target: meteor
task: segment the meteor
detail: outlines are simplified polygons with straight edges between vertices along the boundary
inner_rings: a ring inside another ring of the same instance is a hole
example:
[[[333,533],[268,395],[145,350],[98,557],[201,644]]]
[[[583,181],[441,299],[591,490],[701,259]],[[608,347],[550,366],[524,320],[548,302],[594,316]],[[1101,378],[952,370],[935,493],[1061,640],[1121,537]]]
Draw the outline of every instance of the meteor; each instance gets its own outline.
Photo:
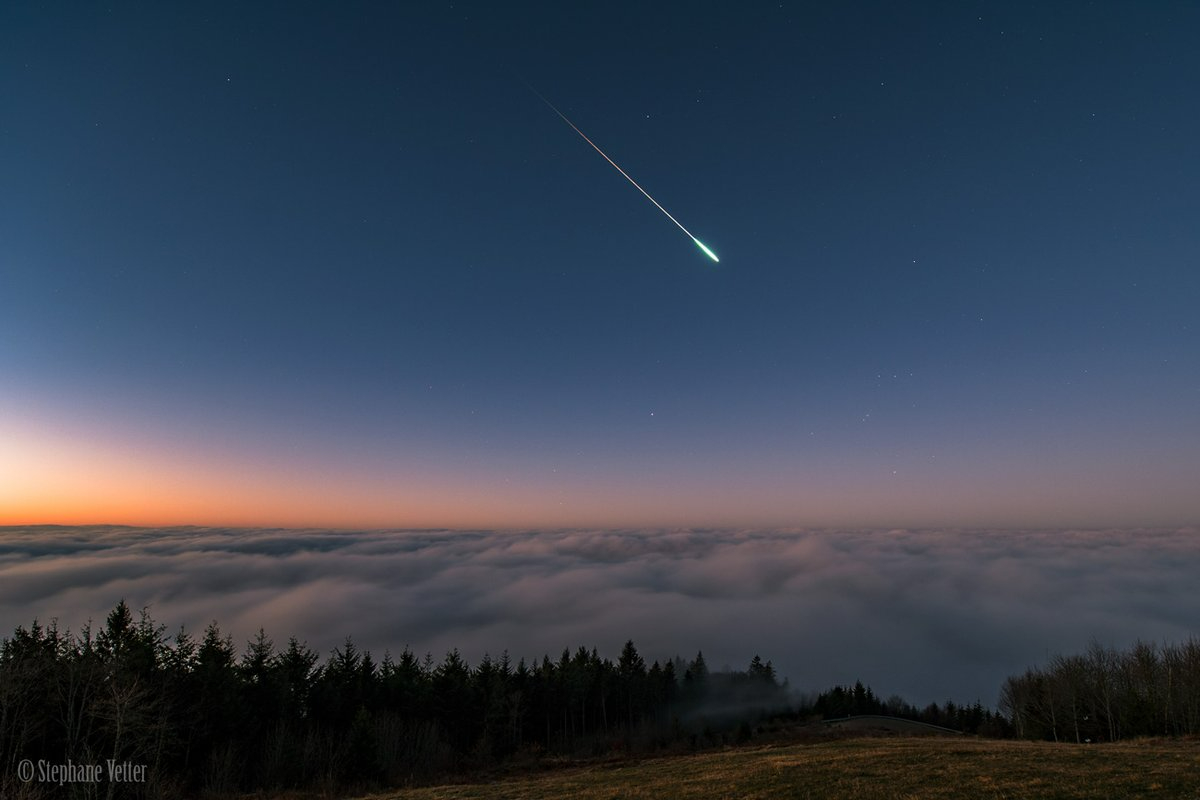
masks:
[[[611,165],[690,238],[703,252],[715,262],[719,263],[719,259],[714,252],[692,234],[644,189],[577,127],[571,121],[537,90],[527,84],[532,91]]]

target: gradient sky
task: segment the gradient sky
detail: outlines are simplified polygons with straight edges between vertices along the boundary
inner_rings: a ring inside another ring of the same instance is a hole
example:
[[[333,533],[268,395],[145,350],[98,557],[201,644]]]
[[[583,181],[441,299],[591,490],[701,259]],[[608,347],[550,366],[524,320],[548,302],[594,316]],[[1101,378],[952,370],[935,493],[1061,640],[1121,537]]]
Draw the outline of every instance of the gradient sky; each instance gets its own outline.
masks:
[[[55,4],[11,2],[0,12],[0,524],[85,523],[331,526],[1174,526],[1200,521],[1200,157],[1198,6],[1178,3],[738,4],[720,7],[599,3]],[[715,265],[521,83],[541,91],[723,260]]]

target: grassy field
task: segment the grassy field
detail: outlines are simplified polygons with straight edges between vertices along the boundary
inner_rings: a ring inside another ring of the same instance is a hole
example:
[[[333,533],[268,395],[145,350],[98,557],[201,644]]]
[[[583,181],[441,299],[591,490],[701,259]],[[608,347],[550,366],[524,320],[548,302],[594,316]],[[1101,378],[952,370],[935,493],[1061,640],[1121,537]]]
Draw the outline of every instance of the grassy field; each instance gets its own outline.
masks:
[[[527,777],[508,778],[485,784],[452,785],[406,790],[371,796],[371,800],[441,800],[477,798],[578,798],[585,800],[608,798],[889,798],[1200,798],[1200,741],[1154,740],[1112,744],[1076,745],[945,738],[869,738],[780,746],[748,747],[700,754],[575,767]]]

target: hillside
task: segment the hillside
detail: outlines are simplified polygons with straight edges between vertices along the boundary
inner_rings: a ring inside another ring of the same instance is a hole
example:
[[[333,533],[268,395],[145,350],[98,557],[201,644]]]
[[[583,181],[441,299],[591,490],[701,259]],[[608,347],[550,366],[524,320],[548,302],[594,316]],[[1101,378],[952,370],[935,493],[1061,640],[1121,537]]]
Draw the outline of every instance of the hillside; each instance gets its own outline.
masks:
[[[857,798],[970,798],[1058,798],[1192,798],[1200,795],[1200,742],[1183,740],[1147,740],[1098,745],[1081,745],[926,737],[897,739],[854,739],[774,747],[751,747],[710,753],[571,768],[531,777],[511,778],[485,784],[439,786],[373,795],[369,800],[449,800],[568,797],[595,800],[614,798],[827,798],[834,800]]]
[[[826,720],[822,723],[829,731],[858,736],[883,736],[892,735],[915,736],[962,736],[962,731],[914,720],[884,715],[867,714]]]

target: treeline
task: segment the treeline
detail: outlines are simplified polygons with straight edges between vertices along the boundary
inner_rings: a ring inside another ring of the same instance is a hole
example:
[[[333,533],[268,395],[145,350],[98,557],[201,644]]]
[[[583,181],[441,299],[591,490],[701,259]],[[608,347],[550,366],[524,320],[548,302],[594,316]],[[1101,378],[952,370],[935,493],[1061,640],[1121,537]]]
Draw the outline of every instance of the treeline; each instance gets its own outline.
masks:
[[[1006,717],[984,706],[977,700],[973,705],[959,704],[947,699],[944,704],[932,703],[921,708],[911,705],[898,695],[892,695],[886,701],[876,695],[871,688],[859,681],[852,687],[836,686],[827,691],[798,700],[793,716],[817,716],[825,720],[861,715],[878,715],[898,717],[948,728],[968,734],[1005,739],[1013,734]]]
[[[648,664],[629,641],[615,662],[583,647],[531,663],[487,656],[472,667],[455,649],[438,662],[406,651],[380,661],[348,640],[322,663],[317,654],[293,638],[279,649],[263,631],[240,652],[213,622],[198,641],[182,629],[172,637],[144,611],[137,620],[122,600],[97,632],[86,626],[78,635],[35,623],[0,642],[0,797],[36,796],[37,784],[16,785],[17,767],[22,760],[92,764],[111,760],[147,765],[147,783],[117,787],[117,796],[174,797],[301,789],[329,792],[408,783],[543,755],[580,755],[710,746],[750,735],[748,722],[788,703],[790,694],[771,666],[756,656],[745,671],[710,672],[702,655]],[[51,787],[54,795],[95,796],[96,786]]]
[[[1093,642],[1083,655],[1055,656],[1045,667],[1028,669],[1023,675],[1008,677],[1001,690],[1000,709],[1009,716],[1017,736],[1024,738],[1076,742],[1114,741],[1139,736],[1200,735],[1200,640],[1190,638],[1182,644],[1157,645],[1140,641],[1128,650],[1121,651]]]

